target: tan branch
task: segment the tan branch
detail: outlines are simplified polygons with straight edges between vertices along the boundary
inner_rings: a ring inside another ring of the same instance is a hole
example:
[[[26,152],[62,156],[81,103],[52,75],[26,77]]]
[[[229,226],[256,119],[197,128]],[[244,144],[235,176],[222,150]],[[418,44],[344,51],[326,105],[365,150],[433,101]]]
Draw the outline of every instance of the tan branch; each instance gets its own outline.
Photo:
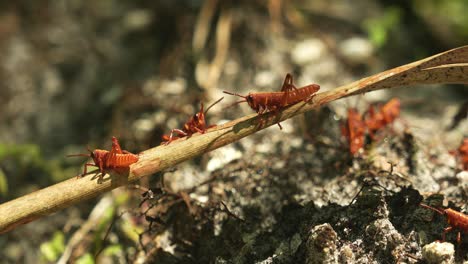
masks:
[[[167,146],[159,146],[140,153],[140,160],[131,166],[128,177],[116,174],[106,176],[101,184],[90,175],[80,178],[75,177],[0,205],[0,232],[5,232],[25,223],[101,194],[115,188],[134,182],[142,177],[150,175],[207,152],[231,143],[272,125],[279,121],[284,120],[340,98],[376,90],[406,85],[448,83],[468,84],[468,46],[463,46],[422,60],[389,70],[337,88],[330,91],[319,93],[309,103],[301,102],[281,111],[278,116],[268,113],[261,116],[266,120],[263,127],[259,127],[259,117],[255,114],[238,119],[216,127],[203,134],[196,134],[191,137],[178,140]]]

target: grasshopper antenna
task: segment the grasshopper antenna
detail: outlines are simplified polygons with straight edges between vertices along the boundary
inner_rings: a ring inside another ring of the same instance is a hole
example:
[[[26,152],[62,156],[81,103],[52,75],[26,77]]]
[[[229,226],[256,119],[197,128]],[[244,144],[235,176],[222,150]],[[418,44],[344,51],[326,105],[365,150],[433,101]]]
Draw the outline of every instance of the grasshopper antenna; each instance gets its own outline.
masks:
[[[232,95],[237,96],[243,98],[244,98],[244,100],[238,101],[231,104],[224,108],[225,109],[232,107],[240,103],[247,102],[247,96],[244,96],[239,94],[226,91],[224,91],[222,92],[230,95]]]
[[[90,148],[89,147],[88,145],[87,147],[86,147],[89,152],[89,154],[82,154],[84,153],[74,154],[66,155],[66,157],[74,157],[81,156],[88,157],[92,157],[92,152]]]
[[[204,112],[205,116],[206,114],[211,107],[212,107],[224,99],[224,97],[222,97],[216,101],[209,106],[207,108]],[[202,107],[203,109],[203,104]]]
[[[420,206],[434,211],[442,215],[445,215],[445,212],[441,210],[430,206],[422,203],[420,203]]]

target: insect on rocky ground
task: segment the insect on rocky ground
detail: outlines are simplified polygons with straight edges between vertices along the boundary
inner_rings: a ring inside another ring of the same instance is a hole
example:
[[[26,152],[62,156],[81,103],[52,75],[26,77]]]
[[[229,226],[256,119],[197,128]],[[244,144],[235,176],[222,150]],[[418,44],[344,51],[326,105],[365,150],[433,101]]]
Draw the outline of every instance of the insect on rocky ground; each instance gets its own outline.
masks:
[[[462,213],[450,208],[445,209],[437,208],[421,203],[420,206],[431,210],[441,215],[445,215],[447,219],[449,226],[445,228],[442,233],[442,242],[446,241],[446,233],[447,233],[455,229],[459,229],[457,236],[457,243],[461,244],[461,233],[468,234],[468,215]]]

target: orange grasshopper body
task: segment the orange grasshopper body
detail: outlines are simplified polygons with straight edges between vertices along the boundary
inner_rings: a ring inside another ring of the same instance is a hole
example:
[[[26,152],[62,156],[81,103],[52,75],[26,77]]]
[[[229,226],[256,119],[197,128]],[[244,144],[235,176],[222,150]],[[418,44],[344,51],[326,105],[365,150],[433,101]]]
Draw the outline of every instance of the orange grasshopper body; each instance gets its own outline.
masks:
[[[363,147],[366,133],[367,130],[371,138],[375,140],[375,134],[381,129],[389,124],[393,123],[396,118],[400,115],[400,102],[398,98],[394,98],[376,110],[373,105],[370,106],[364,118],[362,116],[355,108],[349,108],[347,113],[348,117],[345,123],[341,125],[341,134],[348,140],[350,152],[353,156],[357,151]]]
[[[366,127],[361,115],[357,110],[353,108],[348,108],[348,118],[344,124],[342,124],[341,129],[342,135],[348,140],[349,144],[350,153],[353,155],[359,151],[364,145],[365,131]]]
[[[461,243],[461,232],[462,232],[467,235],[468,231],[468,215],[462,213],[455,210],[449,208],[447,209],[441,209],[432,207],[421,203],[420,206],[434,211],[438,213],[447,217],[447,221],[450,227],[446,227],[443,231],[442,236],[442,242],[446,241],[445,240],[446,234],[454,229],[458,229],[460,230],[457,235],[457,243]]]
[[[204,134],[208,128],[215,127],[215,125],[207,126],[205,117],[208,110],[216,104],[223,100],[223,97],[218,100],[212,104],[205,110],[202,102],[199,112],[193,115],[184,125],[182,129],[172,129],[170,135],[162,135],[163,143],[161,143],[166,145],[175,140],[179,138],[191,136],[193,134],[198,132]],[[173,135],[177,133],[177,136]]]
[[[232,93],[227,91],[223,91],[224,93],[237,96],[245,99],[236,103],[240,103],[245,102],[255,111],[260,115],[266,112],[272,112],[301,101],[303,100],[306,101],[310,100],[312,97],[321,87],[317,84],[313,84],[305,86],[297,89],[293,83],[293,78],[289,72],[286,76],[280,92],[266,92],[250,93],[245,96],[236,93]],[[279,127],[282,128],[280,124],[278,123]]]
[[[464,138],[462,142],[457,151],[458,152],[457,154],[462,164],[464,170],[468,171],[468,138]]]
[[[387,125],[393,123],[396,118],[400,115],[400,106],[401,104],[399,99],[393,98],[388,102],[376,111],[372,104],[369,108],[365,120],[366,125],[369,131],[369,135],[373,138],[377,131],[381,129]]]
[[[121,148],[117,139],[118,138],[112,137],[112,147],[110,151],[99,149],[92,151],[88,148],[89,154],[78,154],[66,155],[69,157],[80,156],[91,157],[95,163],[86,163],[84,166],[84,171],[81,176],[87,175],[87,167],[92,166],[98,167],[101,174],[100,177],[101,179],[105,174],[107,170],[113,170],[119,173],[128,169],[130,165],[138,161],[140,156],[121,149]]]
[[[389,124],[393,123],[395,119],[399,117],[400,113],[400,109],[401,103],[399,99],[398,98],[394,98],[381,107],[381,112],[383,116],[386,125]]]

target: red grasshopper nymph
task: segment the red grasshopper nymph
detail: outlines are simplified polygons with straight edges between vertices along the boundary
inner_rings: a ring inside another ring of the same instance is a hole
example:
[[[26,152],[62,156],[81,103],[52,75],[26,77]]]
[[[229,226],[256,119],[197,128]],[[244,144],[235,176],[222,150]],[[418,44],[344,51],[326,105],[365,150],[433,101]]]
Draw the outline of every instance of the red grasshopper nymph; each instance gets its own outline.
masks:
[[[313,96],[321,87],[317,84],[313,84],[305,86],[297,89],[293,83],[293,79],[292,74],[288,73],[285,78],[280,92],[252,92],[245,96],[239,94],[226,91],[223,91],[224,93],[237,96],[244,99],[233,104],[245,102],[255,111],[260,115],[266,112],[273,112],[285,107],[296,103],[303,100],[306,101],[310,100]],[[280,123],[277,123],[281,129]]]
[[[422,203],[421,202],[420,206],[431,210],[436,212],[441,215],[445,215],[447,217],[447,221],[449,225],[449,227],[447,227],[443,230],[442,235],[442,242],[444,242],[446,237],[446,233],[451,232],[454,228],[458,228],[460,230],[457,235],[457,243],[461,243],[461,232],[462,232],[467,235],[468,231],[468,215],[462,213],[457,211],[450,208],[446,209],[435,208]]]
[[[206,132],[206,130],[210,128],[215,127],[215,125],[207,125],[205,117],[208,110],[216,104],[220,102],[225,97],[222,97],[216,101],[212,104],[205,110],[202,102],[199,112],[193,115],[184,125],[182,129],[172,129],[170,135],[162,135],[163,144],[167,145],[173,141],[179,138],[191,136],[193,134],[198,132],[202,134]],[[173,136],[175,132],[178,136]]]
[[[108,170],[113,170],[119,173],[128,170],[129,166],[139,160],[139,155],[131,153],[125,150],[122,150],[116,137],[112,137],[112,147],[110,151],[100,149],[96,149],[92,152],[88,147],[89,154],[77,154],[67,155],[67,157],[73,157],[80,156],[91,157],[95,163],[86,163],[84,166],[84,173],[78,176],[83,176],[87,174],[87,167],[92,166],[98,167],[100,172],[99,179],[103,179],[102,178]]]

